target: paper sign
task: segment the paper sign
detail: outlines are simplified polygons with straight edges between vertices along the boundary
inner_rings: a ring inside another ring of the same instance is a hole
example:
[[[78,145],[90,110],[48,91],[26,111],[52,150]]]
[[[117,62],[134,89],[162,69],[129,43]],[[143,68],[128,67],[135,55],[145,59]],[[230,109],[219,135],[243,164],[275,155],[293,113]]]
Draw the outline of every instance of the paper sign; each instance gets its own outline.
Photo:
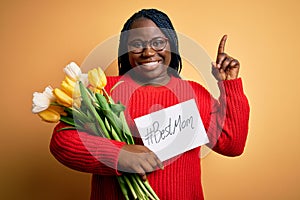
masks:
[[[193,99],[177,104],[173,106],[154,112],[144,116],[139,117],[134,120],[144,144],[146,146],[155,153],[162,162],[168,159],[181,154],[186,151],[190,150],[196,147],[200,146],[209,142],[208,138],[199,113],[194,99]]]

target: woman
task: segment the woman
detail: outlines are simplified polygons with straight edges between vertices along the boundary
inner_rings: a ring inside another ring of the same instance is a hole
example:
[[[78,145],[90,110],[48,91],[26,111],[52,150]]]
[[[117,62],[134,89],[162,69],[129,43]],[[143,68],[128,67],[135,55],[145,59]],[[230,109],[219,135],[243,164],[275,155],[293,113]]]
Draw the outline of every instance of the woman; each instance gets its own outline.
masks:
[[[115,101],[121,101],[126,107],[126,118],[135,138],[136,145],[129,145],[119,142],[92,136],[85,133],[70,130],[58,132],[54,131],[50,146],[52,154],[62,163],[76,170],[93,173],[91,199],[124,199],[114,176],[126,172],[138,173],[144,179],[148,179],[153,189],[162,200],[177,199],[181,200],[204,199],[201,183],[201,174],[199,153],[200,146],[162,163],[155,154],[143,145],[142,141],[138,136],[138,132],[134,123],[133,119],[182,102],[191,99],[195,99],[205,128],[210,141],[209,145],[214,151],[227,156],[237,156],[242,153],[245,145],[248,130],[249,106],[243,91],[241,79],[238,78],[239,62],[225,53],[224,48],[227,36],[222,37],[219,47],[216,62],[212,64],[212,71],[214,76],[218,81],[220,92],[219,101],[212,99],[211,95],[202,86],[197,83],[180,79],[179,75],[182,65],[181,59],[178,49],[178,39],[173,26],[167,15],[155,9],[144,9],[135,14],[125,23],[121,34],[119,48],[119,77],[108,77],[107,92],[117,83],[123,81],[113,91],[112,96]],[[65,124],[59,124],[54,130],[60,129]]]

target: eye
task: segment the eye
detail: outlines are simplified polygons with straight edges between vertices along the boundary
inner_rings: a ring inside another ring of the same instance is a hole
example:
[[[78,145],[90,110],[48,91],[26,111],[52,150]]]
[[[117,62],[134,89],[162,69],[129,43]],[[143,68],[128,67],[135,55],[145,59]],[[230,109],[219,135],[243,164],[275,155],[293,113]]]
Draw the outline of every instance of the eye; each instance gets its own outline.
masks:
[[[135,48],[143,48],[143,42],[141,41],[132,41],[131,43],[130,41],[130,46],[134,47]]]
[[[160,38],[155,38],[157,39],[152,40],[151,45],[156,48],[159,48],[164,46],[166,42],[164,39]]]

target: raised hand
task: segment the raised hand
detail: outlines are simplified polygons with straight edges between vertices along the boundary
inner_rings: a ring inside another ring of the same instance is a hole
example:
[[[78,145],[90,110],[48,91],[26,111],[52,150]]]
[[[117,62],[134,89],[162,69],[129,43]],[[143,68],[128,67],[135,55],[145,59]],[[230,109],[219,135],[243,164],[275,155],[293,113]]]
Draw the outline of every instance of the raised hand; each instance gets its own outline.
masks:
[[[216,61],[212,63],[212,73],[217,80],[219,81],[228,80],[232,80],[238,78],[238,76],[240,65],[239,61],[230,56],[224,52],[226,40],[227,40],[227,35],[224,35],[221,40],[219,45],[218,50]]]
[[[163,170],[163,165],[156,155],[150,150],[146,147],[142,145],[124,145],[121,150],[119,155],[118,164],[118,170],[124,172],[135,173],[139,174],[142,178],[144,180],[146,180],[146,174],[147,172],[151,172],[159,168]]]

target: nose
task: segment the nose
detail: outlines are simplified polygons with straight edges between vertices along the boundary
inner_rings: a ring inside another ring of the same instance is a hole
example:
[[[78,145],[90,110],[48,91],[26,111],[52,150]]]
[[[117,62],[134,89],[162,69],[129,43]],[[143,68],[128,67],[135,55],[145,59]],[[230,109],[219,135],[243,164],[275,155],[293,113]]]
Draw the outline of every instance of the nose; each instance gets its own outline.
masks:
[[[145,57],[150,57],[155,55],[156,53],[156,51],[152,49],[148,44],[144,49],[142,53],[142,56]]]

